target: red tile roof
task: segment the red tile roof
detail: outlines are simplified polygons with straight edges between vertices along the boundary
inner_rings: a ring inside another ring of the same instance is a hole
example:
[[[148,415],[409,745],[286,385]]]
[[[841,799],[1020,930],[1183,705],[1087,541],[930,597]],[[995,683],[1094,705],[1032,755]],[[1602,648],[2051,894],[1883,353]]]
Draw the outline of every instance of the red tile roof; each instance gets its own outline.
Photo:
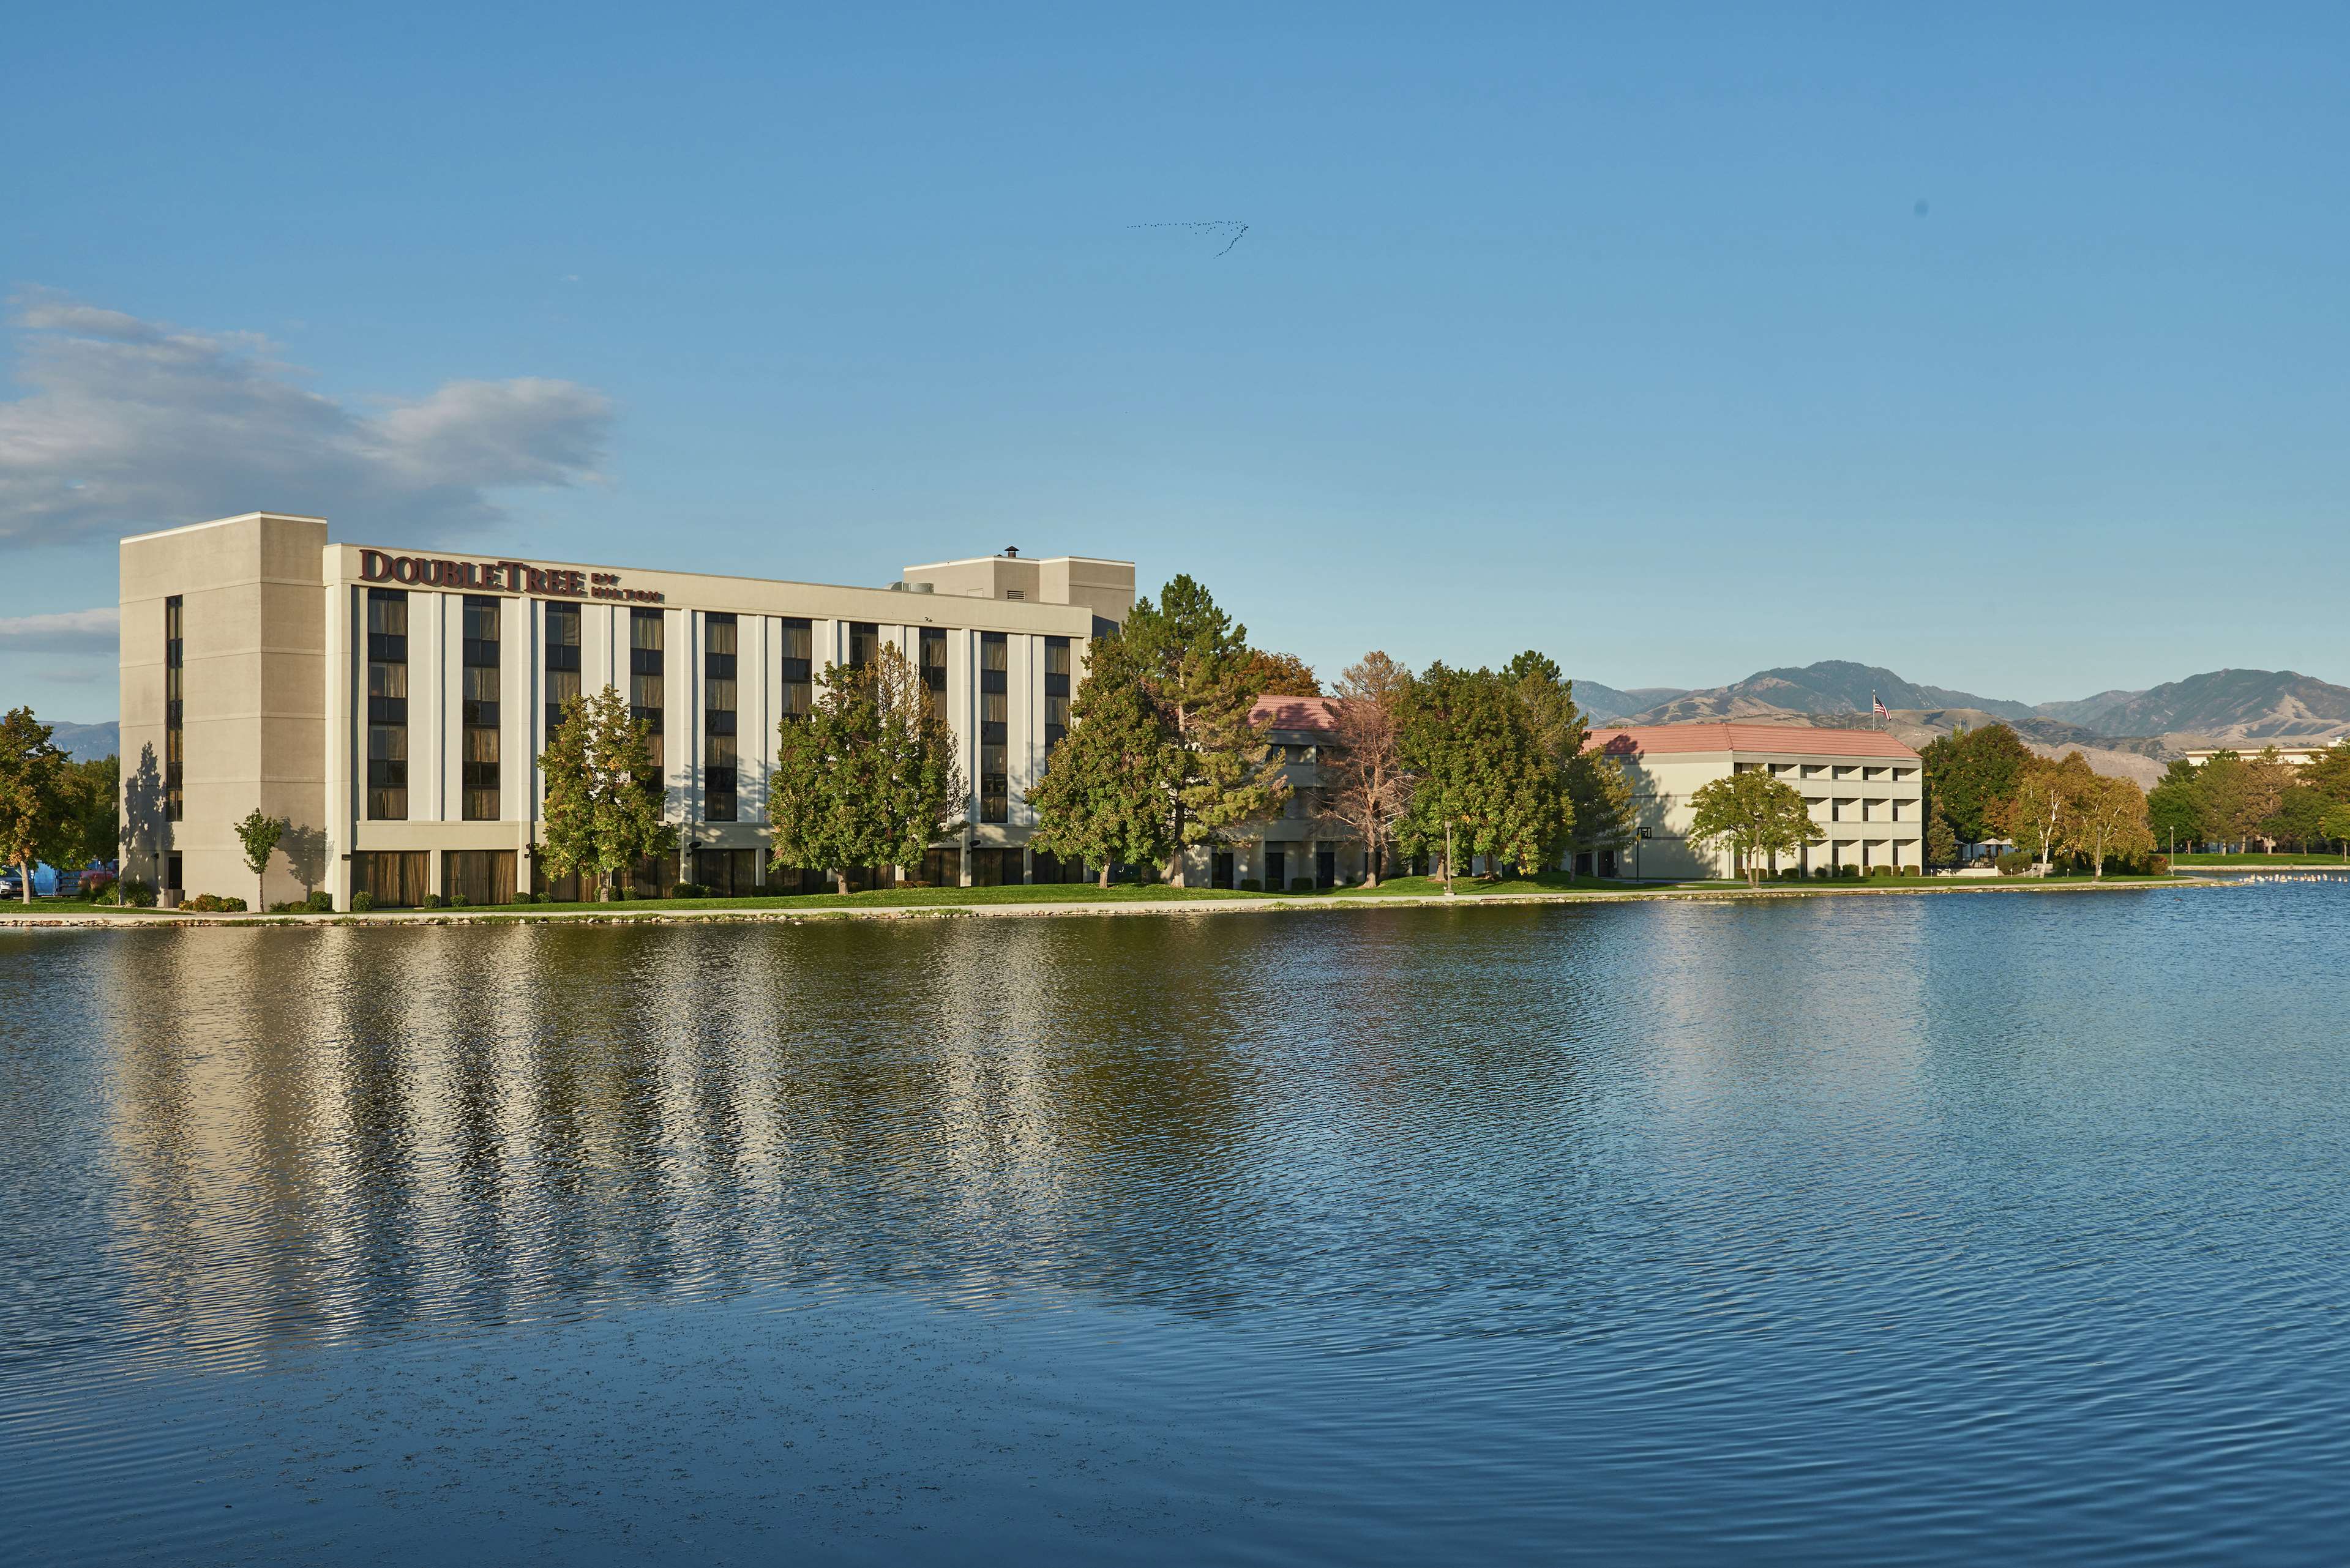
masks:
[[[1252,725],[1260,728],[1327,732],[1336,730],[1336,701],[1327,697],[1266,694],[1257,700],[1249,715]]]
[[[1585,749],[1603,748],[1615,754],[1656,754],[1749,753],[1801,755],[1873,756],[1918,761],[1918,753],[1887,732],[1820,728],[1799,725],[1704,722],[1665,725],[1594,728]]]

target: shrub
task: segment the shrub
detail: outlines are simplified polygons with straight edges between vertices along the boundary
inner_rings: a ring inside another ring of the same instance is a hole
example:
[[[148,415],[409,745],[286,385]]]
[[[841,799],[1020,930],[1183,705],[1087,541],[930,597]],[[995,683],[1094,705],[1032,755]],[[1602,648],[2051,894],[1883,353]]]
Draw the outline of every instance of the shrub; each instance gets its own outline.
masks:
[[[447,906],[453,909],[471,908],[472,900],[467,896],[461,894],[450,896],[447,900]]]
[[[370,892],[363,890],[353,895],[350,901],[350,910],[355,913],[372,911],[376,907],[375,896]]]
[[[426,893],[422,901],[422,907],[429,909],[437,909],[444,907],[444,900],[442,895],[435,893]]]
[[[331,913],[334,909],[333,895],[326,889],[317,889],[309,893],[303,905],[306,911],[313,913]]]
[[[2158,876],[2167,876],[2171,873],[2172,867],[2169,857],[2161,853],[2151,856],[2148,864],[2149,873]]]
[[[116,883],[115,891],[118,903],[126,907],[152,908],[156,901],[158,892],[152,884],[135,878],[125,878]]]
[[[1248,892],[1263,892],[1263,883],[1257,877],[1242,878],[1237,885],[1237,890]]]
[[[1798,881],[1805,878],[1806,874],[1800,867],[1792,867],[1783,869],[1780,874],[1781,880]]]
[[[183,901],[182,908],[195,912],[244,912],[247,907],[244,900],[240,898],[208,894],[200,894]]]
[[[682,881],[675,885],[671,896],[678,898],[700,898],[712,896],[712,891],[709,887],[692,882]]]
[[[534,891],[523,889],[516,892],[514,902],[517,904],[536,904],[543,901],[543,896]]]
[[[1997,869],[2002,876],[2019,876],[2030,869],[2035,863],[2034,857],[2028,852],[2021,850],[2010,850],[2001,854],[1996,860]]]

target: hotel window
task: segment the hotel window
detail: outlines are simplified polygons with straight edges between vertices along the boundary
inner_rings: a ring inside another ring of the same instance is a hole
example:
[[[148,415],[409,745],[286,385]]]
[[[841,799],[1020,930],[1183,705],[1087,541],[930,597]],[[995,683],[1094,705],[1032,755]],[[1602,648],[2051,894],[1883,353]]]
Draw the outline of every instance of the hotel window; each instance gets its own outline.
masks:
[[[1007,675],[1008,651],[1005,633],[981,633],[980,781],[981,822],[993,824],[1008,823],[1007,717],[1008,690]]]
[[[650,734],[649,753],[653,773],[658,777],[665,769],[663,733],[665,690],[663,612],[656,609],[631,610],[630,708],[632,719],[643,722]]]
[[[861,669],[871,663],[878,655],[880,639],[879,626],[873,623],[850,623],[847,662],[850,667]]]
[[[1045,753],[1048,758],[1054,747],[1066,737],[1069,723],[1071,694],[1071,642],[1067,637],[1047,637],[1045,640],[1045,698],[1044,733]]]
[[[784,618],[781,622],[780,715],[785,720],[804,720],[810,711],[812,698],[812,622],[807,618]]]
[[[463,602],[463,619],[462,711],[463,733],[462,819],[468,821],[496,821],[500,814],[500,639],[501,601],[494,597],[466,596]]]
[[[943,702],[947,685],[947,634],[943,628],[925,628],[920,630],[920,670],[925,686],[933,696]]]
[[[368,817],[372,820],[405,820],[408,815],[408,595],[404,590],[372,587],[368,590]]]
[[[712,614],[705,616],[704,722],[704,821],[733,822],[737,814],[737,619],[733,614]]]
[[[183,601],[179,595],[165,599],[165,743],[163,765],[166,819],[176,823],[183,818],[184,706]]]
[[[564,705],[568,700],[581,696],[580,679],[580,608],[576,605],[549,603],[546,607],[546,732],[550,741],[564,721]]]

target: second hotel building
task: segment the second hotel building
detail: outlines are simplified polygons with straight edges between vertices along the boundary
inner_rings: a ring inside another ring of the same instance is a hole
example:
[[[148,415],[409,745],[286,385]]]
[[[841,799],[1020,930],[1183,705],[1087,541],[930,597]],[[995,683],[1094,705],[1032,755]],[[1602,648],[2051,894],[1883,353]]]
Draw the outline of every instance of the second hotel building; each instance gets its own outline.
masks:
[[[889,644],[920,670],[946,705],[971,790],[965,831],[909,872],[930,881],[1014,882],[1067,874],[1025,848],[1035,820],[1023,796],[1068,722],[1068,701],[1096,629],[1123,622],[1135,602],[1132,564],[1081,557],[987,556],[908,567],[889,588],[870,588],[485,557],[331,542],[322,519],[256,514],[124,539],[120,549],[125,874],[190,893],[251,889],[233,824],[256,807],[289,826],[266,893],[273,900],[326,888],[341,909],[362,889],[387,904],[415,904],[429,891],[496,903],[536,885],[530,857],[543,788],[536,762],[566,697],[615,687],[651,729],[681,852],[639,867],[632,881],[648,893],[690,879],[736,892],[767,885],[764,781],[780,721],[807,711],[827,665],[858,665]]]

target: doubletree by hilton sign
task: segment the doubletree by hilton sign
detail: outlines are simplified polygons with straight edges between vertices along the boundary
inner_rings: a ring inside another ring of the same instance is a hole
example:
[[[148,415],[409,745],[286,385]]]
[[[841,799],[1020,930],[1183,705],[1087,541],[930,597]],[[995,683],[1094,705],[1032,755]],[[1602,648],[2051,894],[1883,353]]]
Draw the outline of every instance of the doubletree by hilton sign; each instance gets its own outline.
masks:
[[[622,587],[619,574],[539,567],[517,561],[464,561],[410,556],[395,556],[371,549],[360,549],[360,580],[371,583],[389,582],[443,590],[537,595],[549,597],[587,597],[642,603],[664,603],[662,592]]]

